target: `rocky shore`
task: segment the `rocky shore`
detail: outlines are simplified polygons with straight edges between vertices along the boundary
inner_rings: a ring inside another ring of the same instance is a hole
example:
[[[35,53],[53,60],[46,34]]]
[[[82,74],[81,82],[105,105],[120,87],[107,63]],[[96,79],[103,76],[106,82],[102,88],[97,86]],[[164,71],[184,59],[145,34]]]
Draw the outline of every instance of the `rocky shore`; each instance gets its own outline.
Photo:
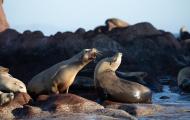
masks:
[[[190,111],[190,106],[188,102],[186,105],[162,103],[142,104],[134,104],[120,103],[116,101],[112,101],[106,100],[101,103],[94,87],[93,78],[94,67],[100,59],[110,56],[117,52],[123,52],[123,59],[119,69],[118,75],[125,78],[121,73],[134,72],[144,72],[148,74],[143,79],[144,85],[150,88],[154,93],[163,91],[163,85],[168,85],[172,92],[180,93],[180,90],[177,84],[177,76],[180,69],[190,65],[190,45],[187,39],[177,39],[170,33],[156,28],[150,23],[144,22],[133,25],[126,24],[126,26],[118,28],[107,24],[106,29],[100,29],[103,27],[98,27],[93,30],[86,31],[85,29],[80,28],[74,32],[58,32],[54,35],[46,36],[40,31],[33,31],[28,30],[22,33],[20,33],[12,29],[8,29],[0,33],[0,65],[10,68],[10,74],[27,84],[33,76],[47,68],[63,60],[66,60],[82,50],[86,48],[96,48],[103,52],[102,56],[100,56],[81,71],[77,76],[74,83],[71,87],[71,94],[49,95],[41,95],[32,99],[28,94],[22,93],[17,94],[14,100],[7,104],[0,107],[0,118],[5,119],[41,119],[68,119],[73,120],[77,119],[81,120],[96,119],[108,119],[112,120],[119,119],[129,120],[142,119],[166,118],[170,119],[174,119],[174,114],[179,116],[182,115],[184,119],[190,117],[187,113]],[[132,80],[137,78],[129,78]],[[168,99],[166,95],[164,98]],[[178,110],[172,110],[178,108]]]

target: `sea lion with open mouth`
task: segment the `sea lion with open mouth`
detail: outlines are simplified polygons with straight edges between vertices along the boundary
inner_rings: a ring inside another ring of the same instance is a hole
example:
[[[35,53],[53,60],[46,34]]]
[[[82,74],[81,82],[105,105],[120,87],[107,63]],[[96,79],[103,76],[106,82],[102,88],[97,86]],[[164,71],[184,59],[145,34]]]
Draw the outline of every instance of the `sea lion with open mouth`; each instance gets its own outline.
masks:
[[[97,49],[93,48],[91,49],[85,49],[76,55],[75,55],[71,58],[54,65],[51,67],[34,76],[28,84],[28,88],[29,92],[36,94],[47,93],[56,93],[54,94],[63,93],[65,90],[67,94],[68,92],[70,87],[74,81],[75,77],[80,70],[86,65],[93,60],[94,60],[99,52]]]

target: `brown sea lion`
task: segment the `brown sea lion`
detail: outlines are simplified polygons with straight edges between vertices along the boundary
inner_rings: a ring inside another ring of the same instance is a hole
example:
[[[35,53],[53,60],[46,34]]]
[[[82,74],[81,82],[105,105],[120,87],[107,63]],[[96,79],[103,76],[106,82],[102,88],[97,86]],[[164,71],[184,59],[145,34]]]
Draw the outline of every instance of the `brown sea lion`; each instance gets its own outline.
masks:
[[[130,25],[128,23],[120,19],[116,18],[109,18],[111,19],[107,19],[106,22],[105,21],[107,28],[108,26],[108,31],[110,31],[115,28],[122,28],[127,27]]]
[[[181,40],[185,40],[190,39],[190,34],[186,26],[182,26],[180,29],[180,38]]]
[[[9,71],[9,69],[4,67],[0,66],[0,91],[4,91],[16,93],[14,92],[22,92],[27,93],[26,87],[25,84],[21,81],[13,77],[8,73]]]
[[[122,53],[118,53],[111,57],[105,58],[100,61],[96,66],[94,74],[94,80],[96,88],[100,93],[104,93],[110,96],[115,100],[119,101],[120,102],[137,103],[150,102],[151,100],[151,95],[152,97],[151,91],[150,89],[138,83],[122,79],[117,76],[115,72],[118,68],[120,66],[122,57]]]
[[[14,93],[10,92],[12,93],[4,93],[0,91],[0,105],[4,105],[4,104],[8,103],[14,99]]]
[[[45,93],[54,93],[58,94],[59,93],[63,93],[65,90],[67,94],[69,90],[69,89],[75,78],[75,77],[80,70],[86,65],[90,62],[95,59],[98,53],[98,50],[94,48],[90,49],[85,49],[81,52],[69,59],[56,64],[49,68],[34,76],[28,84],[28,88],[29,92],[36,94]]]
[[[190,67],[186,67],[182,69],[181,69],[178,74],[177,81],[178,81],[178,85],[182,90],[190,92]]]

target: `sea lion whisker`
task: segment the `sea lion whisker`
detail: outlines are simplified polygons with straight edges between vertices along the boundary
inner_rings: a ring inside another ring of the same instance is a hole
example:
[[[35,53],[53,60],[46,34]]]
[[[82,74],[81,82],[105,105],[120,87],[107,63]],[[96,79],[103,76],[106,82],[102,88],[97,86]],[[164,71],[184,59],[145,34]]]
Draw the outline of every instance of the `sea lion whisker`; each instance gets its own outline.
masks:
[[[96,54],[101,56],[102,54],[103,56],[103,52],[98,50],[97,50]]]

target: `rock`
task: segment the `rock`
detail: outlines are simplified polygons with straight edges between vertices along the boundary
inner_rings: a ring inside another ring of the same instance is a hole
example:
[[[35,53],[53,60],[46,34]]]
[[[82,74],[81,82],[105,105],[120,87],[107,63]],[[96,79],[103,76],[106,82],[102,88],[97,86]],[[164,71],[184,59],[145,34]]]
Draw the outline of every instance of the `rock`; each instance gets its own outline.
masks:
[[[86,32],[84,28],[80,28],[76,30],[75,33],[78,34],[85,34],[85,32]]]
[[[3,0],[1,0],[0,3],[0,24],[1,28],[0,26],[0,32],[1,32],[9,28],[9,24],[7,20],[6,16],[4,12],[3,6],[2,3],[3,5]]]
[[[45,95],[41,95],[36,99],[38,100],[32,104],[34,105],[26,105],[21,109],[17,109],[17,111],[15,111],[16,118],[19,119],[51,119],[67,119],[72,120],[77,118],[78,119],[114,119],[112,120],[120,119],[131,120],[135,120],[137,119],[133,116],[122,110],[112,109],[108,108],[104,109],[104,107],[94,102],[75,95],[73,94],[61,94],[57,95],[49,95],[51,96]]]
[[[3,119],[11,119],[15,118],[15,114],[17,114],[14,112],[18,110],[16,109],[23,108],[23,105],[27,104],[31,99],[29,95],[25,93],[18,93],[17,95],[16,93],[14,100],[13,100],[9,103],[6,105],[0,106],[0,118]]]
[[[60,112],[84,112],[89,111],[87,112],[93,111],[97,109],[103,109],[104,107],[100,105],[95,102],[91,101],[76,95],[72,94],[58,94],[60,95],[43,96],[39,96],[37,100],[39,106],[43,109],[45,109],[49,111]]]
[[[104,109],[99,109],[95,111],[94,110],[91,114],[101,115],[115,117],[113,118],[127,119],[132,120],[136,120],[138,119],[128,113],[122,110],[114,109],[106,108]]]
[[[170,99],[170,97],[166,96],[161,96],[160,99]]]
[[[118,103],[109,101],[105,101],[104,104],[105,108],[120,109],[125,111],[133,115],[137,116],[141,116],[150,115],[162,110],[163,109],[162,106],[154,104],[134,104]]]
[[[92,114],[80,113],[61,113],[57,114],[51,114],[40,116],[29,118],[28,117],[23,119],[32,120],[43,120],[41,119],[46,120],[92,120],[90,119],[95,120],[133,120],[135,119],[125,118],[124,119],[112,117],[101,115]]]

